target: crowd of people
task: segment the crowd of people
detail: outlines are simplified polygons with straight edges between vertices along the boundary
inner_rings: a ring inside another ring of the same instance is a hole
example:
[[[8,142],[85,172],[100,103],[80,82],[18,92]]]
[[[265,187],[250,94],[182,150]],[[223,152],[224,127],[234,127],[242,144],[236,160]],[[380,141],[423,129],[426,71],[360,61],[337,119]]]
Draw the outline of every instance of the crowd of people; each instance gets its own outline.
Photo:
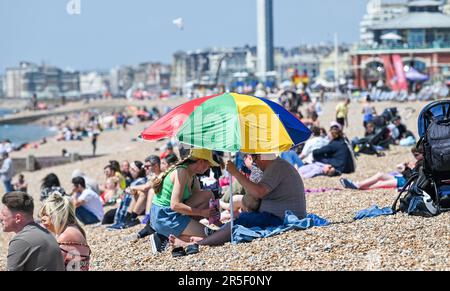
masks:
[[[321,98],[312,100],[291,95],[285,103],[285,107],[301,120],[311,129],[312,137],[304,144],[280,155],[270,154],[249,154],[239,153],[231,160],[225,161],[223,153],[197,148],[188,150],[169,142],[160,155],[150,155],[142,161],[111,161],[103,167],[104,175],[103,181],[97,181],[78,170],[74,171],[71,178],[72,189],[63,189],[57,175],[52,172],[42,180],[40,199],[39,222],[35,222],[33,217],[35,205],[31,196],[27,194],[27,184],[22,174],[16,182],[12,183],[11,164],[7,151],[3,152],[0,176],[5,188],[0,215],[4,231],[17,233],[9,247],[7,265],[8,270],[89,270],[91,252],[86,234],[81,225],[90,225],[105,228],[110,231],[119,231],[140,225],[142,229],[128,237],[133,242],[148,237],[153,253],[163,252],[170,247],[174,257],[196,254],[202,245],[217,246],[229,242],[231,235],[230,219],[233,212],[235,219],[234,223],[249,228],[265,228],[283,225],[286,211],[290,211],[300,219],[306,218],[306,201],[303,180],[321,176],[333,177],[355,172],[356,166],[354,146],[345,134],[345,128],[349,126],[348,113],[351,100],[347,99],[336,107],[336,119],[327,129],[320,125],[322,111]],[[400,165],[391,174],[380,173],[363,181],[354,182],[348,179],[340,179],[344,188],[364,190],[401,187],[406,184],[409,174],[423,159],[422,151],[412,151],[416,161]],[[363,111],[363,122],[367,137],[375,133],[375,121],[378,115],[368,99]],[[389,122],[396,127],[387,126],[393,144],[405,137],[407,131],[396,116]],[[87,128],[99,128],[100,124],[97,119],[90,116]],[[297,104],[308,102],[305,117]],[[227,196],[231,181],[227,173],[231,175],[233,197]],[[302,98],[300,102],[289,98]],[[121,122],[126,122],[126,118],[119,118]],[[234,207],[229,206],[232,198]]]

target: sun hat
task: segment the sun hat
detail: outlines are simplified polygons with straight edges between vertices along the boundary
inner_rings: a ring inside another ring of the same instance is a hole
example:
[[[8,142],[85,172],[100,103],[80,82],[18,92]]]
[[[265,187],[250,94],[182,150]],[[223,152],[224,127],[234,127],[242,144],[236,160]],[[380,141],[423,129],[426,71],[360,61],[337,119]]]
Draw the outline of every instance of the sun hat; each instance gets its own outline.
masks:
[[[215,167],[219,167],[219,164],[213,160],[213,158],[212,151],[207,149],[192,149],[189,157],[198,159],[207,160],[210,164],[210,166]]]

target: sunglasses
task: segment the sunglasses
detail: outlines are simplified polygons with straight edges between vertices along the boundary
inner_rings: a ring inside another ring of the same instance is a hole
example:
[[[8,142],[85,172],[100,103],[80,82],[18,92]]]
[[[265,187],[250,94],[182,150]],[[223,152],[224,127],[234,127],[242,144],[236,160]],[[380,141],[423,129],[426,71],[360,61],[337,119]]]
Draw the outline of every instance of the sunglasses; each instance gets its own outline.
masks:
[[[143,165],[144,170],[145,169],[148,169],[157,165],[158,164],[151,164],[149,165]]]

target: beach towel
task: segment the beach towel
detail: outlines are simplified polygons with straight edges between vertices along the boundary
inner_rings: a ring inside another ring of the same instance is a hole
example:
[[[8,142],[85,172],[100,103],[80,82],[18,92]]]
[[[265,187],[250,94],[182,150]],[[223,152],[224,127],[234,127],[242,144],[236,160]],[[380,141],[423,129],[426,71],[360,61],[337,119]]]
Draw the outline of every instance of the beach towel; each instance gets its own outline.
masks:
[[[286,211],[286,213],[283,225],[275,227],[269,227],[264,229],[256,227],[254,228],[246,228],[242,226],[238,225],[234,225],[233,230],[233,237],[235,242],[240,243],[250,242],[256,239],[262,238],[266,238],[281,234],[282,233],[293,230],[304,230],[315,226],[320,227],[329,225],[329,222],[325,219],[318,216],[314,214],[308,214],[306,218],[301,220],[290,211]]]
[[[377,206],[376,205],[366,209],[362,210],[358,212],[354,218],[354,220],[359,220],[367,218],[376,218],[374,217],[393,215],[394,213],[392,209],[393,208],[387,207],[381,209]]]
[[[322,187],[324,188],[310,189],[305,189],[305,194],[322,193],[323,193],[331,191],[340,191],[343,189],[341,188],[334,188]]]

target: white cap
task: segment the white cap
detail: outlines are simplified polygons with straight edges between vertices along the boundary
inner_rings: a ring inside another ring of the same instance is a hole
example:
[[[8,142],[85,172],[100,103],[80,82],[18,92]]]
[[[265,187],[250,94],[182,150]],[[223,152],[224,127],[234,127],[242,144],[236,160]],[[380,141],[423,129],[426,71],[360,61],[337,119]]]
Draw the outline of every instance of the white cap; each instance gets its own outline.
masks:
[[[335,121],[334,121],[330,123],[330,128],[333,127],[338,127],[341,131],[342,129],[342,125]]]

